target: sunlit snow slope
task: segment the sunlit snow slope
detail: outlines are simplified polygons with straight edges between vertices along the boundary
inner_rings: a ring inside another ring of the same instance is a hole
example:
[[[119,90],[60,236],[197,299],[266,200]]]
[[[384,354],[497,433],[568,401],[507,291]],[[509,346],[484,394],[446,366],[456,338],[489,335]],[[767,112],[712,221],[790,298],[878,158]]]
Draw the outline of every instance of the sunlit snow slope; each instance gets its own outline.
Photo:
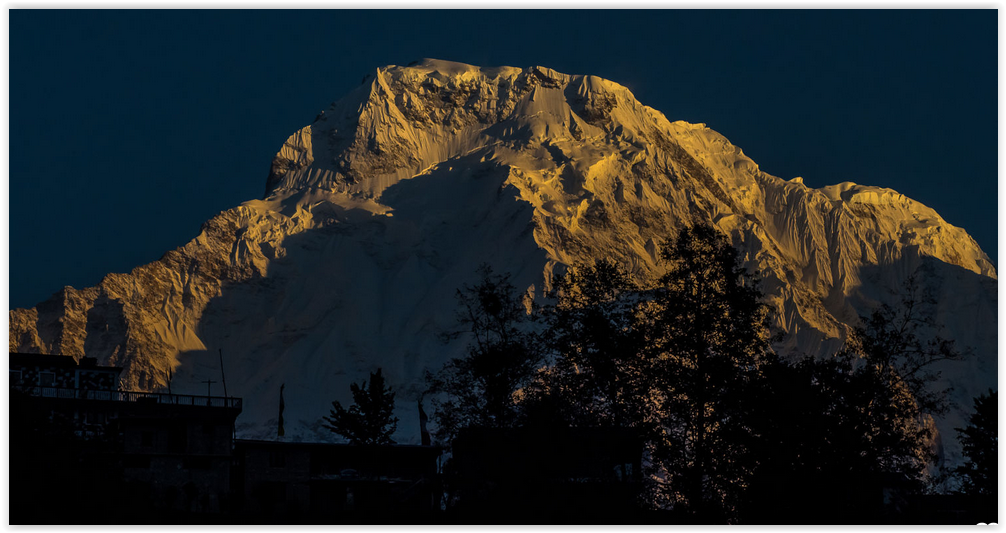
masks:
[[[954,386],[953,399],[966,409],[972,396],[997,384],[996,271],[968,233],[945,222],[935,211],[890,189],[846,183],[817,189],[768,175],[724,137],[700,124],[668,121],[661,113],[638,102],[624,86],[592,76],[570,76],[545,68],[484,68],[427,59],[413,66],[378,68],[356,89],[288,139],[274,159],[263,199],[248,201],[209,220],[192,242],[126,274],[109,274],[98,286],[81,290],[68,287],[34,308],[10,310],[10,351],[88,355],[124,368],[123,388],[160,391],[174,368],[173,392],[206,393],[202,380],[219,378],[217,349],[223,349],[229,393],[245,398],[238,435],[265,439],[275,435],[280,384],[285,384],[287,439],[333,439],[319,424],[333,400],[349,401],[348,385],[380,366],[398,393],[399,442],[418,442],[416,402],[423,388],[423,374],[462,352],[466,337],[445,345],[439,335],[454,326],[455,291],[462,283],[474,281],[476,266],[486,261],[538,297],[563,266],[600,257],[615,258],[642,280],[659,275],[658,252],[661,242],[685,224],[710,223],[729,235],[762,280],[779,329],[789,333],[777,348],[785,354],[831,354],[849,327],[881,301],[896,305],[904,278],[916,271],[939,302],[937,317],[948,327],[943,333],[973,351],[964,361],[943,364],[944,380]],[[952,428],[962,422],[957,408],[939,422],[948,460],[960,457]]]

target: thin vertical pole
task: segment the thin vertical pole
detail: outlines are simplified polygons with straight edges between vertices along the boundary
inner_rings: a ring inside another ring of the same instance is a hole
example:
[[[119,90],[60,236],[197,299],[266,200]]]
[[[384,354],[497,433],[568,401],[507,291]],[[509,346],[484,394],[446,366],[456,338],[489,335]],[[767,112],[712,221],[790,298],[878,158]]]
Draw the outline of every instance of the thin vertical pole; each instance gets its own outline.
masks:
[[[216,350],[220,355],[220,380],[223,384],[223,397],[226,398],[227,396],[227,378],[223,377],[223,348],[217,348]]]

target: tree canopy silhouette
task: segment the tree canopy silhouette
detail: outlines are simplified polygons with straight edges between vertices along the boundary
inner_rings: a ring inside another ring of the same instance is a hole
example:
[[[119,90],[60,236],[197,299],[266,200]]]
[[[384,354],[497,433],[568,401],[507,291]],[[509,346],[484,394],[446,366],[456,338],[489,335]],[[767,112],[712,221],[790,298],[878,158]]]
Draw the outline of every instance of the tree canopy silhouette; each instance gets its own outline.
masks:
[[[959,357],[953,343],[937,336],[938,328],[927,309],[927,300],[913,276],[903,286],[901,307],[880,306],[851,333],[837,355],[824,358],[808,357],[792,361],[776,360],[764,368],[764,388],[751,398],[752,422],[758,434],[758,468],[750,486],[747,511],[757,517],[766,509],[785,510],[784,514],[770,513],[800,523],[810,520],[835,523],[876,519],[880,504],[875,496],[886,486],[896,485],[905,491],[921,492],[928,481],[927,468],[935,458],[934,446],[935,426],[931,415],[945,410],[945,391],[932,389],[939,374],[931,366],[939,361]]]
[[[911,275],[901,289],[901,306],[894,308],[886,304],[881,305],[868,317],[861,317],[862,324],[848,340],[846,347],[874,367],[878,378],[884,380],[888,387],[898,382],[909,392],[923,412],[939,414],[947,410],[946,400],[949,390],[933,390],[932,385],[941,376],[934,368],[934,364],[944,360],[959,359],[961,354],[952,340],[945,339],[938,333],[942,328],[935,320],[932,307],[934,301],[922,288],[916,275]]]
[[[641,308],[645,340],[641,355],[648,365],[650,421],[655,431],[652,454],[661,484],[657,494],[666,504],[695,513],[730,514],[752,469],[751,441],[754,437],[746,415],[753,383],[761,377],[761,369],[769,357],[768,311],[754,280],[741,265],[736,251],[724,235],[708,225],[682,229],[661,253],[667,269]]]
[[[350,386],[354,402],[347,410],[337,401],[333,401],[330,416],[324,418],[328,429],[348,439],[351,444],[374,445],[393,444],[391,437],[397,426],[398,419],[393,414],[395,394],[389,386],[386,389],[382,371],[379,367],[376,372],[371,373],[369,383],[365,381],[359,385],[353,382]]]
[[[963,480],[962,493],[984,496],[997,496],[997,422],[997,391],[990,390],[974,399],[974,411],[970,417],[966,428],[957,428],[967,462],[956,470]]]
[[[441,439],[448,443],[464,427],[510,428],[522,425],[545,438],[553,427],[628,428],[645,436],[644,466],[649,486],[644,498],[652,508],[673,510],[684,521],[844,522],[879,518],[884,487],[921,491],[933,456],[934,415],[944,410],[943,391],[933,390],[936,363],[959,356],[952,342],[940,337],[926,297],[913,276],[905,286],[901,306],[881,306],[849,334],[841,351],[833,356],[783,359],[772,351],[769,329],[770,312],[754,275],[747,272],[727,236],[710,226],[686,227],[664,245],[660,260],[665,273],[649,285],[637,285],[617,264],[604,259],[570,267],[556,278],[541,313],[545,328],[537,335],[528,326],[537,319],[505,276],[483,267],[481,282],[458,291],[459,321],[471,338],[466,356],[452,360],[429,379]],[[968,437],[981,449],[989,448],[982,432],[969,427]],[[975,466],[975,479],[981,479],[988,466]]]
[[[539,376],[537,386],[530,389],[533,396],[530,408],[550,411],[549,416],[572,426],[632,426],[638,417],[634,410],[636,405],[634,388],[639,368],[635,360],[639,338],[636,332],[635,316],[639,291],[623,269],[608,259],[599,259],[592,264],[576,265],[556,277],[549,295],[554,302],[544,309],[547,325],[542,344],[547,349],[549,368]]]
[[[471,339],[465,356],[449,360],[439,372],[427,374],[428,392],[433,396],[434,416],[437,426],[436,435],[442,442],[449,443],[456,435],[458,430],[465,427],[514,427],[521,417],[516,395],[532,378],[541,360],[541,353],[535,335],[524,326],[535,319],[524,303],[523,297],[509,281],[509,275],[495,274],[487,264],[479,268],[480,281],[472,286],[466,285],[457,291],[458,307],[457,322],[464,330],[447,336],[454,339],[467,332]]]

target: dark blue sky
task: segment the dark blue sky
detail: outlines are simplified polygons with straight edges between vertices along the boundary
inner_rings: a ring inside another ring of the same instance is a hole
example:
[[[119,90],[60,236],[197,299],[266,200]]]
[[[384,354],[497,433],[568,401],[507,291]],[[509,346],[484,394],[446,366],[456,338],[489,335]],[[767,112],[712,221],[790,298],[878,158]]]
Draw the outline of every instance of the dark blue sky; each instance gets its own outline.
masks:
[[[270,161],[285,138],[355,86],[376,67],[430,56],[485,66],[547,66],[569,74],[595,74],[630,87],[639,100],[675,119],[706,123],[738,145],[767,172],[787,179],[801,175],[812,188],[844,181],[891,187],[934,208],[950,223],[966,228],[997,264],[997,12],[993,9],[977,11],[384,11],[10,11],[9,86],[10,117],[9,218],[10,307],[31,307],[65,285],[94,286],[107,272],[126,272],[197,236],[201,223],[223,210],[262,195]]]

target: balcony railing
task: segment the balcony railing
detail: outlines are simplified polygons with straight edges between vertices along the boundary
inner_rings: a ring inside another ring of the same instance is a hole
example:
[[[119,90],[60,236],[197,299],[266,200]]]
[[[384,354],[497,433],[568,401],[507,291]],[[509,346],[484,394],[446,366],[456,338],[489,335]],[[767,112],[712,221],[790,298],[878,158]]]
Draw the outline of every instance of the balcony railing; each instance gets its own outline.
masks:
[[[111,401],[170,405],[224,407],[242,409],[242,399],[234,397],[220,397],[154,393],[146,392],[79,389],[48,387],[36,387],[12,385],[12,389],[22,391],[30,396],[48,398]]]

